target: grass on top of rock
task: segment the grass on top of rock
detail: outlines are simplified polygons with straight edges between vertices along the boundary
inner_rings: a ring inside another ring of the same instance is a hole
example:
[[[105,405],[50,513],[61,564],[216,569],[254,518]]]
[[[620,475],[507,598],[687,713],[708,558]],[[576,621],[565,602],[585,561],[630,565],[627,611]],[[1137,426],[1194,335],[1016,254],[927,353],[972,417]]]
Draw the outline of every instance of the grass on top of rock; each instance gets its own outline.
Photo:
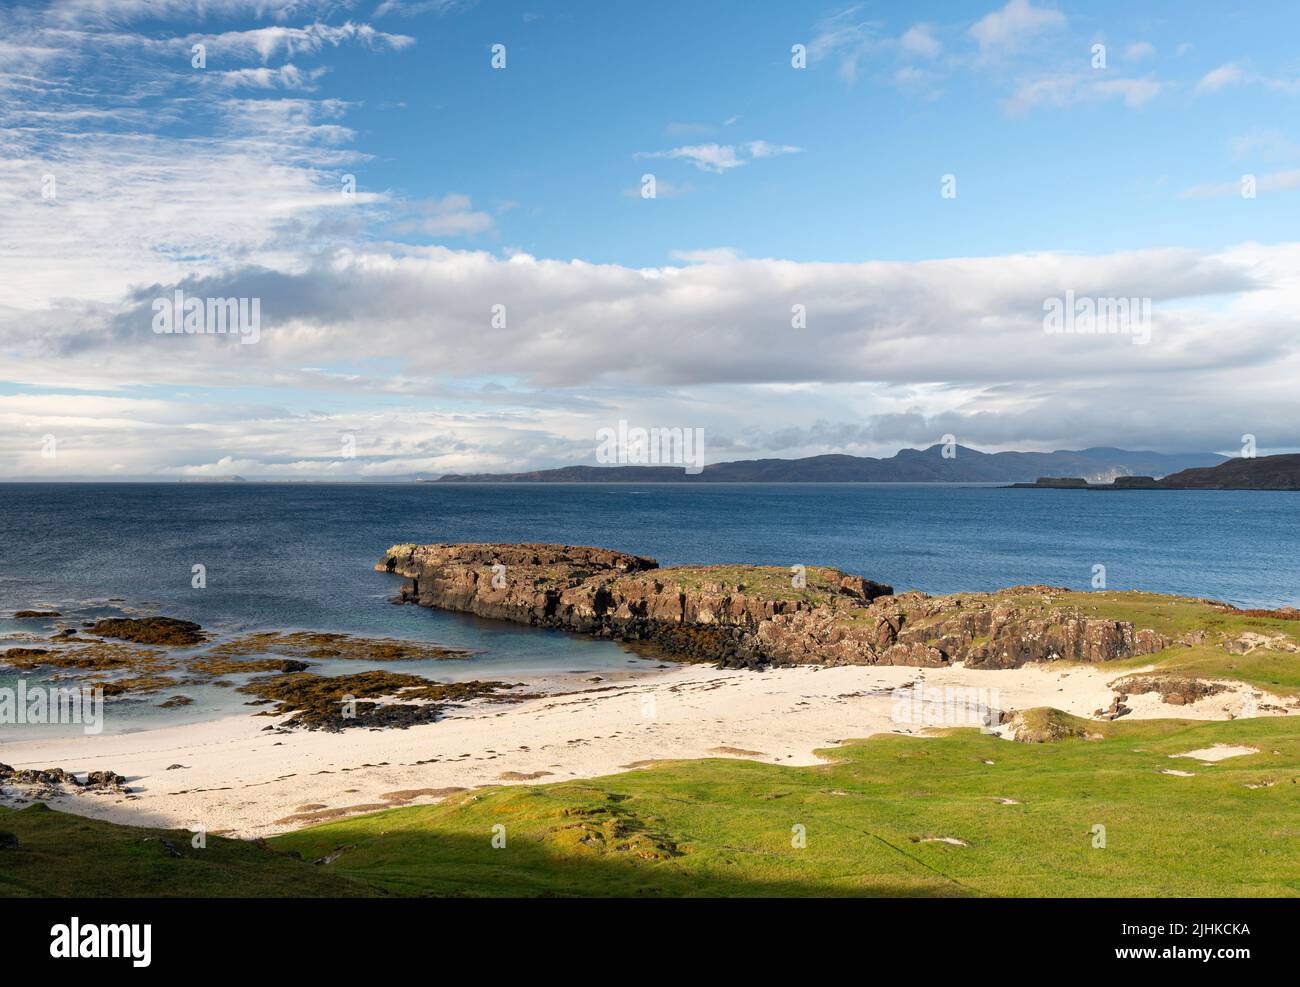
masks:
[[[358,816],[276,837],[270,843],[312,859],[335,855],[326,869],[403,895],[795,896],[1300,896],[1300,721],[1279,717],[1210,723],[1170,720],[1086,724],[1094,739],[1069,737],[1039,744],[1012,743],[965,728],[926,738],[882,735],[823,752],[828,764],[796,768],[727,759],[657,763],[644,770],[574,782],[478,789],[439,803]],[[1260,752],[1205,765],[1169,758],[1219,744],[1251,746]],[[1071,727],[1074,719],[1043,710],[1040,722]],[[504,827],[505,848],[491,845],[496,826]],[[1175,763],[1191,777],[1161,773]]]
[[[1300,697],[1300,622],[1293,611],[1240,610],[1216,601],[1133,591],[1078,591],[1042,586],[1008,588],[992,593],[963,593],[937,599],[960,601],[964,607],[976,604],[1010,607],[1026,617],[1077,616],[1130,622],[1136,630],[1150,629],[1173,639],[1174,643],[1161,651],[1105,662],[1105,667],[1120,674],[1151,666],[1150,675],[1188,680],[1221,679],[1239,681],[1282,696]],[[868,613],[867,609],[849,609],[836,616],[839,622],[853,621]],[[913,629],[942,622],[943,614],[908,625]],[[875,607],[889,606],[889,598],[878,600]]]
[[[1154,666],[1154,675],[1187,679],[1226,679],[1250,684],[1282,696],[1300,697],[1300,623],[1286,611],[1261,611],[1239,610],[1214,601],[1129,591],[1068,594],[1070,603],[1091,616],[1132,621],[1135,627],[1149,628],[1172,637],[1187,639],[1195,643],[1178,643],[1157,653],[1108,663],[1108,667],[1124,670]]]
[[[840,581],[846,574],[829,567],[808,566],[803,568],[804,586],[795,586],[796,573],[790,568],[738,564],[721,565],[680,566],[649,570],[620,576],[616,582],[630,586],[660,583],[666,586],[677,586],[686,591],[723,594],[740,593],[776,600],[803,601],[813,604],[826,604],[836,600],[848,601],[849,597],[842,591]]]
[[[183,830],[162,830],[123,826],[57,811],[38,803],[20,810],[0,808],[0,830],[14,839],[0,841],[0,897],[62,897],[75,898],[132,897],[351,897],[380,895],[376,888],[356,883],[337,873],[254,843],[207,834],[205,848],[192,847],[193,834]]]

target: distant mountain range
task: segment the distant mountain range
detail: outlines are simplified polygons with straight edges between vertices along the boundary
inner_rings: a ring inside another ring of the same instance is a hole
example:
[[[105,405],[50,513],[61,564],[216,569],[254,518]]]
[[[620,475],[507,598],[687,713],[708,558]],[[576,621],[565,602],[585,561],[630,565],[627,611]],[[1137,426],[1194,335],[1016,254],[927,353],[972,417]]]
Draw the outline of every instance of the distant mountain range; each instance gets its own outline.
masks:
[[[519,473],[491,474],[449,474],[430,482],[577,482],[581,483],[716,482],[1029,482],[1041,477],[1082,477],[1092,482],[1107,482],[1118,476],[1138,475],[1160,477],[1183,470],[1218,466],[1227,457],[1203,453],[1169,454],[1113,448],[1093,448],[1076,451],[987,453],[958,445],[952,458],[944,458],[942,445],[937,444],[923,450],[905,449],[890,457],[877,458],[835,454],[793,459],[760,459],[710,464],[697,474],[686,474],[681,466],[573,466]]]

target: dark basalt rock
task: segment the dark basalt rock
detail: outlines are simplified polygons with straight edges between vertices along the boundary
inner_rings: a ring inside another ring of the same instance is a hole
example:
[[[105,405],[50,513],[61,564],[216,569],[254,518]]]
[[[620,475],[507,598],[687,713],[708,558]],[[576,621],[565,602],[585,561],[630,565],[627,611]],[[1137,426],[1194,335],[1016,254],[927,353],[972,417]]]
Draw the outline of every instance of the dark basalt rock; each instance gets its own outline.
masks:
[[[78,785],[75,776],[61,769],[55,768],[41,770],[37,769],[16,769],[4,764],[0,764],[0,781],[16,784],[37,785],[57,785],[61,784]]]
[[[276,708],[256,715],[293,714],[280,728],[300,728],[335,732],[354,727],[381,728],[402,728],[436,721],[447,706],[487,696],[513,702],[527,697],[520,695],[508,697],[495,695],[498,691],[513,688],[512,684],[496,681],[476,681],[441,684],[414,675],[382,671],[370,671],[357,674],[327,677],[306,673],[294,673],[255,679],[238,690],[260,697],[259,703],[275,703]],[[394,701],[380,704],[371,700],[389,697]]]
[[[393,546],[375,569],[408,577],[400,598],[405,602],[618,640],[640,652],[681,661],[714,661],[725,667],[757,667],[769,664],[878,664],[938,667],[959,661],[976,668],[1006,668],[1052,660],[1101,662],[1159,651],[1173,643],[1169,638],[1126,622],[1093,617],[1059,600],[1070,591],[1044,586],[1014,587],[994,593],[931,597],[917,592],[895,596],[890,586],[827,567],[697,566],[659,568],[653,559],[598,548],[552,545],[403,545]]]
[[[65,794],[64,788],[77,792],[94,791],[128,794],[130,790],[124,777],[111,771],[98,771],[89,773],[85,782],[79,782],[75,774],[59,768],[39,769],[15,769],[8,765],[0,763],[0,783],[22,786],[34,789],[33,798],[47,798]]]
[[[109,618],[98,621],[87,628],[87,632],[99,636],[131,641],[135,643],[181,647],[199,644],[206,640],[198,623],[166,617],[148,617],[144,618]]]
[[[96,790],[129,793],[130,789],[126,785],[126,778],[112,771],[98,771],[89,773],[83,787]]]

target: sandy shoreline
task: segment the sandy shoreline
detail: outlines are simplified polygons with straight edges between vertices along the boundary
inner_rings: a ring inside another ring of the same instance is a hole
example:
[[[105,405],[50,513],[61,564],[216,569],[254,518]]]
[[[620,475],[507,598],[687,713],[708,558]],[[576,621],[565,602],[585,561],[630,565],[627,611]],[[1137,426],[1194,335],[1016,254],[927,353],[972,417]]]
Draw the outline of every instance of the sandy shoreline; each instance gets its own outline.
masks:
[[[1115,694],[1106,684],[1125,672],[1093,666],[1026,666],[1006,671],[896,666],[786,667],[757,672],[688,665],[510,705],[479,701],[436,723],[399,730],[349,730],[341,733],[264,731],[269,719],[250,715],[126,734],[6,742],[0,759],[16,768],[61,768],[76,772],[111,770],[126,776],[133,795],[85,794],[50,801],[56,808],[127,824],[194,829],[243,837],[265,836],[310,824],[324,813],[340,814],[432,801],[446,790],[490,784],[563,781],[612,773],[648,760],[732,756],[791,765],[818,763],[813,750],[882,732],[924,733],[923,720],[899,721],[900,704],[890,691],[913,682],[928,690],[961,689],[994,690],[1001,709],[1053,706],[1084,717],[1109,705]],[[1230,690],[1179,708],[1162,703],[1156,694],[1132,695],[1127,702],[1134,718],[1227,719],[1255,689],[1229,682]]]

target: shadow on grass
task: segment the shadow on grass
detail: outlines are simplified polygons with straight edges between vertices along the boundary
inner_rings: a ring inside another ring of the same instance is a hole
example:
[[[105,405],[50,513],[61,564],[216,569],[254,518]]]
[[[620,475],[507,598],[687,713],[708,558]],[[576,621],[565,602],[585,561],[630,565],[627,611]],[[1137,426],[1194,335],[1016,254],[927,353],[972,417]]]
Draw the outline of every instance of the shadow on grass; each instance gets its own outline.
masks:
[[[383,893],[258,843],[207,836],[205,847],[193,847],[194,833],[182,830],[164,830],[121,825],[60,812],[38,803],[21,810],[0,809],[0,897],[64,897],[87,898],[138,897],[352,897]],[[4,833],[16,839],[15,847]]]

